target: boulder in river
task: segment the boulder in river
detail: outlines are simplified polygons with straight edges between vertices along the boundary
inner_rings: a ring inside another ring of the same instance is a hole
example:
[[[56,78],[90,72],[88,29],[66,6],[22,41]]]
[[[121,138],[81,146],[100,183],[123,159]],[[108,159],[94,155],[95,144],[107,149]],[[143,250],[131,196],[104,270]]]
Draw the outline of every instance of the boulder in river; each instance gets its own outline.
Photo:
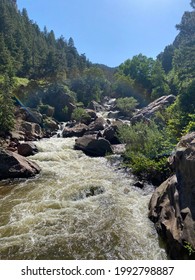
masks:
[[[104,129],[107,124],[106,120],[102,117],[98,117],[96,120],[89,125],[89,130],[92,131],[99,131],[104,130]]]
[[[45,117],[43,121],[44,127],[45,130],[49,130],[53,132],[53,131],[57,131],[59,127],[58,128],[58,123],[53,119],[50,117]]]
[[[0,180],[4,179],[15,178],[28,178],[34,176],[39,173],[41,169],[40,169],[38,165],[22,156],[16,153],[10,151],[2,150],[1,148],[0,153]]]
[[[29,156],[36,154],[38,151],[37,147],[36,146],[33,142],[23,142],[25,143],[20,143],[17,148],[18,150],[18,154],[19,154],[26,157]]]
[[[69,137],[82,137],[87,130],[88,132],[88,126],[84,124],[80,123],[78,124],[77,124],[72,127],[65,127],[62,133],[62,134],[64,138]]]
[[[121,142],[118,136],[118,128],[124,123],[119,121],[114,121],[110,126],[105,129],[103,133],[103,137],[108,140],[111,144],[121,144]]]
[[[177,146],[175,154],[171,158],[170,162],[176,174],[169,178],[156,189],[150,201],[149,208],[149,217],[155,224],[157,231],[165,240],[167,244],[167,250],[171,258],[174,259],[195,258],[195,175],[195,131],[183,137]]]
[[[113,153],[113,150],[111,145],[110,142],[103,138],[98,138],[97,140],[97,137],[93,135],[86,135],[82,137],[75,140],[75,149],[80,150],[82,150],[86,154],[90,156],[96,156],[94,157],[105,156],[106,154],[110,154]]]

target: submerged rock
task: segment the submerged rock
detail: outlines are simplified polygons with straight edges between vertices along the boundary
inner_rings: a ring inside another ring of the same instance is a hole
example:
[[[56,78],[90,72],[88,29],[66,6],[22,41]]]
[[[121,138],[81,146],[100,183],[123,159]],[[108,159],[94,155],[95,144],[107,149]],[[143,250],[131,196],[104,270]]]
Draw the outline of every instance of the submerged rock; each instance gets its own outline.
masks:
[[[0,150],[0,180],[4,179],[15,178],[28,178],[34,176],[40,172],[41,170],[38,165],[34,163],[22,156],[16,153],[10,151]]]
[[[80,200],[95,196],[99,195],[104,193],[105,191],[104,187],[98,186],[90,186],[90,187],[80,192],[78,193],[80,194],[75,195],[73,198],[74,201]]]

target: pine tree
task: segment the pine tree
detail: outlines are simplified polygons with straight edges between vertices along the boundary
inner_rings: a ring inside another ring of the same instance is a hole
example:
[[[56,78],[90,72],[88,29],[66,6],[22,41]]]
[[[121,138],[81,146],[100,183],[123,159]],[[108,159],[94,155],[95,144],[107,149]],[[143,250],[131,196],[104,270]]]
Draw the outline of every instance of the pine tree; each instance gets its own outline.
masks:
[[[6,133],[12,129],[14,125],[14,105],[12,95],[12,88],[13,82],[12,77],[7,74],[6,74],[4,78],[4,82],[0,89],[0,129],[1,133]]]
[[[190,6],[191,5],[194,10],[195,8],[195,0],[191,0]]]

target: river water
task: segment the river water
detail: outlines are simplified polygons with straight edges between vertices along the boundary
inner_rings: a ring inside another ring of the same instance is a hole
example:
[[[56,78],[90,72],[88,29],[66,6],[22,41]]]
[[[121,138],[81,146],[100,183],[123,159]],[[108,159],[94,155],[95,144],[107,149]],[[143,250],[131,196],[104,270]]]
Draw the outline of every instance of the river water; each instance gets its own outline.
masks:
[[[40,152],[30,158],[42,168],[41,174],[35,178],[27,180],[10,182],[6,181],[0,182],[0,259],[81,259],[86,260],[95,259],[100,260],[111,259],[142,260],[146,259],[150,260],[167,259],[164,249],[159,246],[159,240],[153,225],[147,217],[148,203],[153,189],[149,186],[142,190],[133,187],[133,180],[124,173],[120,171],[105,158],[89,158],[81,152],[73,149],[75,138],[52,138],[36,142]]]

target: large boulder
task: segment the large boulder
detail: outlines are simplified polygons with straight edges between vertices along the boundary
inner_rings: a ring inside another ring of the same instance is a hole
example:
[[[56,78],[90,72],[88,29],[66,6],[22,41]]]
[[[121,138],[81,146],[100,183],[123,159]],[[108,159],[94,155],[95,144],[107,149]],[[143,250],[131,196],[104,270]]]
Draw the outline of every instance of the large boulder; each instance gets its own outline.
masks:
[[[107,124],[106,120],[102,117],[98,117],[96,120],[89,125],[89,130],[92,131],[100,131],[105,129],[103,128],[105,128]]]
[[[104,107],[102,105],[95,101],[91,101],[89,105],[88,104],[88,109],[91,109],[97,112],[103,111],[104,109]]]
[[[168,252],[172,259],[194,258],[195,246],[195,168],[195,132],[187,135],[181,139],[176,148],[175,154],[171,157],[170,162],[176,174],[167,180],[156,189],[150,201],[149,208],[149,218],[153,221],[158,232],[166,240]]]
[[[103,137],[107,140],[112,144],[114,145],[119,144],[121,144],[121,142],[118,136],[118,131],[119,127],[123,125],[123,122],[121,121],[116,121],[112,122],[107,128],[106,127],[103,133]]]
[[[92,119],[93,120],[97,119],[97,115],[95,111],[91,109],[86,109],[86,113],[89,114]]]
[[[28,178],[34,176],[40,172],[40,169],[38,165],[28,160],[24,157],[16,153],[10,151],[0,150],[0,180],[4,179],[15,178]]]
[[[26,140],[31,141],[42,138],[43,135],[42,130],[42,129],[38,123],[35,123],[23,121],[24,122],[21,122],[19,129],[19,131],[23,131],[25,134],[25,138]]]
[[[72,127],[65,127],[62,133],[62,134],[64,138],[69,137],[82,137],[87,130],[88,132],[88,126],[84,124],[80,123]]]
[[[38,149],[36,145],[32,142],[26,142],[22,143],[19,143],[17,147],[18,153],[19,154],[25,157],[33,155],[37,153],[38,151]]]
[[[43,117],[41,113],[34,109],[28,108],[26,108],[27,115],[26,117],[26,121],[29,122],[35,123],[41,125],[43,124]]]
[[[65,86],[55,83],[50,86],[49,86],[42,99],[43,104],[47,104],[55,108],[55,111],[53,117],[59,121],[65,121],[71,118],[71,115],[74,109],[76,108],[74,104],[74,97],[68,92],[68,88]],[[67,111],[65,110],[64,109],[64,108],[68,109]]]
[[[22,140],[29,141],[33,141],[37,139],[39,139],[43,137],[43,134],[41,126],[37,123],[27,122],[20,118],[16,118],[15,126],[14,127],[10,133],[12,139]]]
[[[86,154],[90,156],[96,156],[94,157],[105,156],[106,154],[110,154],[113,153],[113,150],[111,146],[110,142],[103,138],[98,138],[94,135],[86,135],[82,137],[75,140],[75,149],[80,150],[81,150]]]
[[[86,125],[88,125],[97,119],[97,115],[95,111],[90,109],[84,109],[82,116],[80,118],[80,122]]]
[[[58,123],[52,118],[50,117],[45,117],[43,121],[43,125],[45,130],[55,131],[59,129]]]
[[[25,132],[16,130],[12,130],[11,132],[10,130],[10,136],[13,141],[24,141],[25,139]]]
[[[40,105],[39,108],[40,113],[44,116],[44,115],[50,118],[52,118],[54,114],[55,110],[55,108],[51,106],[44,104],[45,105]]]
[[[139,121],[148,121],[148,119],[151,119],[156,113],[161,111],[172,104],[173,104],[176,98],[174,95],[170,95],[166,96],[163,96],[157,99],[151,103],[147,106],[142,109],[137,111],[131,119],[131,121],[133,124]]]

